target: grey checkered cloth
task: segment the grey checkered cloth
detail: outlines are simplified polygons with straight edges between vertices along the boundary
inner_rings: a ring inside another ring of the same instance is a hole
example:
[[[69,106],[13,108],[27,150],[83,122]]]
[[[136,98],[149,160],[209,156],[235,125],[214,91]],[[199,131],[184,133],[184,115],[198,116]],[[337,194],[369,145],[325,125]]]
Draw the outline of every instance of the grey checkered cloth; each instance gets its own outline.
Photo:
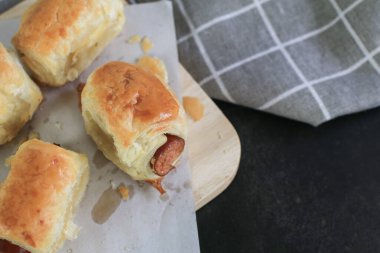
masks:
[[[239,104],[315,125],[339,116],[375,107],[380,105],[380,0],[173,0],[180,58],[181,62],[211,97]],[[20,0],[0,0],[1,8],[4,8]],[[132,3],[151,2],[146,0],[128,0]]]
[[[380,0],[226,0],[173,0],[180,58],[181,62],[211,97],[231,102],[316,125],[338,116],[380,106]]]

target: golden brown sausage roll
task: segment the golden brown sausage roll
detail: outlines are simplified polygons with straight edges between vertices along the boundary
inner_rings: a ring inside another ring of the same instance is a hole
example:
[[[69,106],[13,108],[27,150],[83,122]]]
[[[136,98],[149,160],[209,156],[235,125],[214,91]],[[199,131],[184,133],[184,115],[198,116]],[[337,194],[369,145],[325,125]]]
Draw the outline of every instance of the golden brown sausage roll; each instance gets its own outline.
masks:
[[[28,120],[30,120],[35,111],[42,100],[42,95],[40,90],[36,84],[31,80],[15,57],[7,52],[7,51],[0,42],[0,144],[3,144],[13,139]]]
[[[43,253],[55,253],[61,247],[65,239],[74,239],[79,231],[77,227],[72,223],[73,213],[84,193],[89,178],[89,168],[86,156],[69,151],[52,144],[33,139],[22,144],[17,152],[10,160],[10,171],[6,179],[0,187],[0,252],[8,252],[4,249],[11,250],[19,249],[20,252]]]
[[[122,0],[39,0],[34,5],[29,8],[23,16],[20,27],[13,39],[13,44],[18,51],[22,60],[31,70],[34,78],[42,83],[53,86],[60,86],[77,78],[82,71],[87,68],[106,46],[109,42],[121,32],[124,22],[124,9]]]
[[[155,75],[137,66],[122,62],[111,62],[104,65],[91,74],[82,92],[82,114],[84,119],[86,130],[106,157],[136,180],[143,180],[155,183],[156,188],[160,189],[160,179],[172,169],[178,160],[184,149],[187,131],[184,111],[172,91]]]

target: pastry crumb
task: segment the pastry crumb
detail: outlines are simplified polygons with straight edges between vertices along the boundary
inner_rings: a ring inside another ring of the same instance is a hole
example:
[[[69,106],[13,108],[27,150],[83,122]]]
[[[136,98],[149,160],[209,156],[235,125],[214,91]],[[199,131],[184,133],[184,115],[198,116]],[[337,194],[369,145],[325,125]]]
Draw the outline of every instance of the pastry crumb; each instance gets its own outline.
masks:
[[[120,184],[118,187],[118,191],[120,194],[123,200],[128,200],[129,198],[129,190],[124,184]]]
[[[11,156],[7,158],[4,163],[6,165],[4,166],[10,167],[12,158],[14,157],[12,156]]]
[[[223,137],[222,133],[219,131],[217,133],[219,139],[222,139]]]
[[[143,56],[138,59],[136,64],[141,67],[156,75],[156,76],[160,78],[160,80],[166,84],[168,83],[168,76],[167,69],[163,61],[160,59],[156,57],[147,56]]]
[[[40,134],[38,132],[32,131],[28,134],[28,138],[29,140],[32,139],[40,139]]]
[[[168,201],[170,199],[168,194],[166,193],[160,195],[160,199],[163,201]]]
[[[184,98],[183,96],[183,105],[186,112],[194,121],[198,121],[202,119],[204,115],[204,106],[200,100],[198,98],[194,97],[185,96]]]
[[[148,53],[153,48],[153,44],[151,40],[149,38],[145,36],[141,41],[140,43],[141,49],[142,49],[144,53]]]
[[[61,130],[63,129],[62,124],[60,121],[56,121],[55,123],[55,127]]]
[[[140,43],[141,41],[141,36],[136,34],[136,35],[131,36],[127,41],[128,44],[133,44]]]
[[[125,253],[126,252],[130,252],[132,249],[127,247],[126,245],[124,248]]]
[[[117,188],[116,183],[112,180],[110,180],[111,188],[114,190],[118,189]]]

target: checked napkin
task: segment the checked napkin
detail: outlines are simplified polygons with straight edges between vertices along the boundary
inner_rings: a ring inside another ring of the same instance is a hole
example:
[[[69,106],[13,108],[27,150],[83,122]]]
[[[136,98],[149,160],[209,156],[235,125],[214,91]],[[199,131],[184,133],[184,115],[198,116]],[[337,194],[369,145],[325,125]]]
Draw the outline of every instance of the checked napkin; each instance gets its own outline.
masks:
[[[342,115],[369,109],[380,105],[380,1],[376,0],[173,0],[180,58],[181,62],[211,97],[238,104],[315,125],[319,124]],[[140,3],[150,1],[131,1]]]
[[[380,0],[172,0],[174,9],[180,61],[211,97],[238,104],[315,125],[319,124],[339,116],[380,106]],[[0,11],[20,1],[18,0],[0,0]],[[148,0],[128,0],[132,3],[152,2]]]

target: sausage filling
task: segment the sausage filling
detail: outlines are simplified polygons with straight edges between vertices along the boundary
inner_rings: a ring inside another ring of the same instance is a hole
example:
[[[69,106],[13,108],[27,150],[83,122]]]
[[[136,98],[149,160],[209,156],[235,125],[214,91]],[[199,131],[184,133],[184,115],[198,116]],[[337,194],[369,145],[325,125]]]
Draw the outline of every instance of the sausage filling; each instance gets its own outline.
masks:
[[[3,253],[30,253],[30,252],[20,247],[9,242],[5,240],[0,240],[0,252]]]
[[[164,176],[170,172],[174,168],[173,164],[181,154],[184,149],[185,143],[184,139],[174,135],[166,134],[167,142],[158,149],[155,153],[151,161],[152,168],[156,174],[160,176]]]

